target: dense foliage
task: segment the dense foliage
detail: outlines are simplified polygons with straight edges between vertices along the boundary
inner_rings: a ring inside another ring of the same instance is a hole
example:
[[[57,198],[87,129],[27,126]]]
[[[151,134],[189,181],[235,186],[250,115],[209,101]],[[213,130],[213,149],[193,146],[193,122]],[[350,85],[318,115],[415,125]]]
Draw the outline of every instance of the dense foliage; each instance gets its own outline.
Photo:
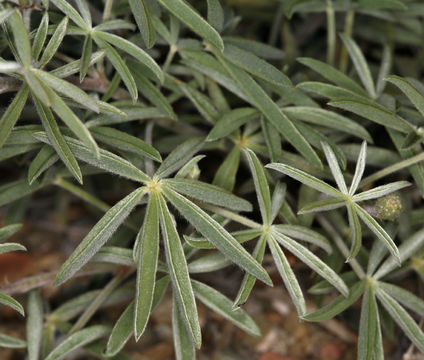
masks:
[[[410,0],[347,0],[225,1],[143,0],[112,1],[21,0],[0,2],[0,88],[2,111],[0,126],[0,202],[3,225],[0,229],[0,254],[27,248],[6,238],[18,233],[36,199],[65,191],[81,199],[99,219],[53,276],[40,273],[0,288],[0,302],[25,316],[27,331],[26,340],[0,334],[0,346],[26,349],[28,360],[65,358],[71,351],[82,348],[101,358],[127,359],[124,346],[130,338],[141,339],[155,306],[167,295],[173,298],[172,327],[176,359],[194,359],[202,340],[196,302],[201,302],[254,337],[262,332],[242,306],[255,296],[257,279],[272,287],[272,280],[262,265],[265,252],[269,252],[302,321],[322,321],[335,317],[360,300],[361,304],[357,346],[359,359],[384,359],[383,337],[390,337],[395,323],[419,351],[424,352],[424,334],[416,320],[424,315],[424,302],[417,292],[424,268],[424,166],[424,86],[422,80],[422,43],[424,3]],[[73,296],[69,290],[65,302],[52,308],[38,289],[52,282],[61,288],[74,287],[73,278],[99,276],[104,287]],[[235,264],[244,271],[235,300],[227,297],[198,275],[220,270]],[[122,314],[116,323],[102,323],[92,318],[101,308],[111,304],[122,304]],[[312,284],[297,273],[288,260],[288,254],[295,256],[315,274]],[[110,205],[98,196],[106,190],[121,199]],[[12,295],[26,292],[25,309]],[[307,308],[305,295],[318,305],[314,312]],[[401,280],[412,276],[415,285],[406,289]]]

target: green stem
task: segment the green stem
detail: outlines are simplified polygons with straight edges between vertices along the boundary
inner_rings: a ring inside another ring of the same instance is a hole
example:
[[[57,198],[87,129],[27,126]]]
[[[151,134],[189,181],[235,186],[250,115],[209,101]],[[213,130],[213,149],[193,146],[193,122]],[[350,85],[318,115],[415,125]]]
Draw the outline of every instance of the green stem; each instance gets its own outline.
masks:
[[[353,28],[354,20],[355,13],[354,10],[350,10],[346,13],[344,34],[348,36],[351,36]],[[344,73],[345,73],[347,69],[348,59],[348,55],[346,47],[343,46],[341,51],[340,60],[340,70]]]
[[[408,167],[424,160],[424,153],[421,153],[404,160],[383,169],[365,178],[360,182],[359,187],[363,187],[383,177],[400,170],[404,168]]]
[[[172,61],[177,51],[177,46],[173,44],[174,45],[171,45],[165,61],[163,67],[163,72],[166,72]]]
[[[336,34],[335,27],[335,17],[333,5],[331,0],[327,0],[326,15],[327,13],[327,61],[330,65],[334,65],[335,57]]]

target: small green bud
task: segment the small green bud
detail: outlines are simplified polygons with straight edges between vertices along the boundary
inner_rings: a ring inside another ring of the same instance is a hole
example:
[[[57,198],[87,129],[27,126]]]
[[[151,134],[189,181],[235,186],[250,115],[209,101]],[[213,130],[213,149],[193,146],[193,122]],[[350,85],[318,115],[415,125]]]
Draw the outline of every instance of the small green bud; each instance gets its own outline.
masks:
[[[383,220],[387,220],[394,221],[400,214],[402,210],[403,206],[401,197],[397,194],[390,194],[377,200],[376,205],[376,217]]]

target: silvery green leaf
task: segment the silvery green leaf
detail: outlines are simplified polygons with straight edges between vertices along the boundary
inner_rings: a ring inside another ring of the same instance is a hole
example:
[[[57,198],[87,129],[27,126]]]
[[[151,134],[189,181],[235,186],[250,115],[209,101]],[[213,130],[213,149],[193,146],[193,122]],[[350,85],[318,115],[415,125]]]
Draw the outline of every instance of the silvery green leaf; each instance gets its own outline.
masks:
[[[281,276],[300,317],[306,313],[306,303],[302,291],[295,275],[284,253],[277,242],[273,236],[267,236],[267,242],[274,260],[276,266]]]
[[[91,27],[92,22],[91,15],[90,11],[89,6],[86,0],[76,0],[76,4],[87,26]]]
[[[358,187],[363,175],[366,163],[367,149],[367,145],[366,141],[363,141],[358,157],[356,165],[355,171],[349,190],[349,195],[354,195]]]
[[[359,328],[358,351],[358,360],[373,360],[373,356],[374,352],[377,327],[376,329],[378,315],[378,311],[373,289],[369,286],[367,286],[362,302],[360,320]]]
[[[283,224],[280,224],[272,226],[275,230],[287,236],[307,242],[315,245],[325,250],[328,254],[332,254],[332,248],[330,243],[328,239],[324,236],[319,233],[308,228],[304,226]]]
[[[3,254],[8,252],[17,251],[24,251],[28,250],[22,245],[17,243],[3,243],[5,244],[0,244],[0,254]]]
[[[315,201],[301,208],[298,212],[299,215],[304,214],[312,213],[313,212],[328,211],[336,209],[345,205],[345,200],[339,199],[331,199],[329,200]]]
[[[57,161],[59,157],[53,147],[48,145],[44,145],[33,160],[29,166],[28,171],[28,182],[30,185],[44,172]]]
[[[392,44],[386,43],[388,44],[384,44],[381,60],[379,72],[377,81],[376,90],[378,95],[382,94],[386,86],[386,78],[390,71],[391,71],[393,64],[393,50],[394,48]]]
[[[53,69],[50,73],[50,74],[60,78],[65,78],[71,75],[75,74],[79,72],[81,68],[81,59],[79,59],[57,68]],[[105,57],[105,52],[104,50],[100,50],[95,52],[91,55],[90,60],[89,66],[91,66],[98,62]]]
[[[321,180],[300,170],[288,165],[277,163],[272,163],[265,166],[267,168],[275,170],[293,178],[301,182],[306,185],[326,194],[339,199],[343,198],[343,194],[339,191]]]
[[[225,44],[224,57],[234,64],[260,79],[278,86],[292,86],[290,79],[281,71],[272,65],[250,52],[237,47],[231,44]]]
[[[9,237],[11,236],[21,229],[22,225],[23,224],[11,224],[4,226],[0,228],[0,243],[5,240]]]
[[[175,358],[178,360],[195,360],[196,356],[196,353],[194,345],[190,335],[187,331],[187,328],[176,298],[177,297],[173,296],[172,309],[172,331],[173,335],[174,345]]]
[[[178,146],[167,156],[157,170],[155,176],[163,178],[171,174],[176,171],[180,168],[199,150],[202,145],[203,141],[201,138],[191,138]]]
[[[0,347],[15,349],[26,348],[26,344],[27,345],[25,341],[8,335],[0,333]]]
[[[91,35],[87,35],[84,40],[83,49],[80,62],[80,81],[81,83],[84,79],[87,73],[88,69],[89,68],[92,56],[92,47],[93,43]]]
[[[85,345],[105,336],[110,333],[111,329],[110,327],[102,325],[94,325],[78,331],[69,336],[55,348],[50,352],[44,360],[60,360],[65,358],[71,352],[77,349],[81,348]]]
[[[91,259],[94,255],[106,242],[112,235],[133,209],[139,203],[145,192],[145,188],[138,188],[116,204],[111,208],[105,214],[82,241],[67,260],[61,267],[58,272],[55,282],[56,285],[60,285],[66,281]]]
[[[318,322],[327,320],[332,318],[342,312],[356,302],[360,296],[364,293],[366,284],[364,280],[361,280],[351,287],[349,292],[349,296],[345,298],[342,294],[336,298],[331,302],[325,306],[311,313],[309,313],[301,318],[307,321]]]
[[[420,327],[416,323],[406,310],[400,306],[400,304],[382,289],[377,287],[376,292],[377,297],[384,307],[399,326],[405,333],[408,337],[421,352],[424,352],[424,334]]]
[[[14,9],[13,8],[11,9],[4,9],[0,10],[0,24],[4,23],[9,17],[10,16],[14,13]]]
[[[219,270],[228,266],[232,264],[230,260],[225,257],[222,253],[218,252],[213,252],[198,258],[194,260],[188,264],[188,269],[190,273],[204,273]]]
[[[156,40],[156,31],[152,20],[152,16],[145,0],[129,0],[129,4],[133,15],[143,39],[144,42],[147,48],[151,48],[154,44]]]
[[[52,75],[49,73],[41,70],[35,69],[30,70],[39,77],[45,83],[56,91],[60,93],[65,96],[67,96],[76,102],[84,107],[89,109],[99,114],[99,107],[98,103],[96,99],[90,96],[82,90],[69,82]]]
[[[330,283],[337,289],[346,297],[349,295],[349,290],[344,281],[340,278],[336,272],[309,250],[307,248],[281,233],[274,231],[271,236],[277,241],[318,274],[325,279]]]
[[[311,146],[289,118],[283,113],[277,105],[258,84],[242,69],[230,63],[215,51],[215,55],[223,66],[242,90],[248,97],[248,101],[263,113],[263,114],[284,137],[289,142],[311,163],[319,167],[323,167],[321,161],[316,153]]]
[[[261,235],[263,231],[260,229],[250,229],[246,230],[243,230],[231,233],[231,234],[237,241],[241,243],[249,241]],[[215,249],[216,247],[204,237],[193,237],[184,235],[184,238],[189,245],[195,248],[202,249]]]
[[[256,278],[251,275],[247,273],[245,273],[236,298],[231,308],[235,309],[241,307],[247,300],[256,282]],[[252,255],[258,263],[262,263],[266,247],[267,241],[267,235],[262,234],[256,245]]]
[[[40,101],[34,97],[36,108],[44,128],[49,139],[50,143],[58,155],[66,166],[70,172],[77,180],[81,184],[83,183],[82,174],[78,164],[65,139],[63,135],[62,135],[51,110],[47,107]],[[33,184],[30,180],[28,184]],[[31,168],[31,176],[33,170]],[[36,176],[37,171],[35,171]]]
[[[387,108],[375,102],[370,101],[370,100],[352,97],[338,97],[327,104],[353,113],[363,117],[376,123],[401,132],[403,133],[407,133],[414,131],[414,127],[404,119]]]
[[[248,160],[249,165],[253,180],[262,218],[264,224],[269,225],[271,220],[271,198],[269,186],[266,177],[264,169],[258,158],[252,150],[247,148],[243,150]]]
[[[161,162],[161,157],[159,152],[153,147],[137,137],[131,135],[125,132],[109,127],[95,127],[90,130],[93,135],[98,141],[103,142],[118,149],[119,149],[131,152],[141,156],[147,157],[156,161]]]
[[[31,65],[32,56],[30,42],[28,33],[23,22],[22,17],[19,11],[15,10],[8,18],[8,21],[12,29],[13,34],[14,38],[14,44],[16,48],[19,55],[20,59],[25,68],[29,68]]]
[[[115,324],[110,335],[105,352],[105,356],[109,357],[114,356],[119,353],[126,343],[130,338],[134,330],[134,318],[135,304],[133,300],[127,307],[121,315]],[[168,286],[169,282],[169,276],[167,275],[156,281],[155,285],[155,289],[152,307],[152,312],[157,305],[158,305],[164,294]]]
[[[134,323],[134,335],[137,342],[145,330],[151,311],[152,307],[159,250],[159,211],[158,194],[151,192],[149,196],[149,200],[146,211],[143,225],[139,232],[137,242],[138,253],[136,254],[137,272],[135,306]]]
[[[292,107],[284,107],[282,110],[286,115],[294,117],[309,123],[327,127],[331,129],[335,129],[354,136],[359,137],[367,141],[372,142],[372,137],[365,128],[357,123],[357,122],[339,114],[328,110],[314,107],[302,106],[294,106]]]
[[[28,356],[28,360],[37,360],[40,358],[41,352],[42,336],[43,332],[44,316],[43,303],[42,299],[38,290],[32,290],[28,296],[27,313],[28,313],[27,318],[26,327]]]
[[[316,283],[311,287],[308,289],[308,293],[315,295],[323,295],[331,293],[334,291],[334,286],[330,284],[327,280],[321,280]],[[352,285],[358,281],[358,277],[356,273],[353,271],[346,271],[348,272],[341,273],[340,276],[343,281],[350,287],[348,288],[352,287]]]
[[[158,0],[161,5],[163,6],[177,18],[184,23],[196,33],[200,36],[206,40],[210,42],[220,50],[224,50],[224,45],[222,40],[220,36],[216,30],[210,25],[189,5],[183,0]]]
[[[197,200],[233,210],[240,211],[252,211],[252,205],[247,201],[234,195],[227,191],[218,187],[207,183],[192,179],[163,179],[163,184],[170,187],[172,189],[181,194]]]
[[[106,150],[100,149],[100,158],[97,158],[89,148],[81,142],[72,138],[64,136],[66,141],[74,155],[81,160],[93,166],[138,182],[149,182],[150,178],[140,170],[126,160]],[[38,132],[33,135],[41,141],[51,145],[48,138],[44,132]]]
[[[201,345],[201,331],[198,317],[196,304],[185,257],[180,238],[169,210],[163,197],[159,195],[160,216],[160,220],[162,232],[162,236],[164,241],[167,263],[173,286],[174,293],[179,305],[179,309],[184,322],[188,329],[193,342],[198,349]]]
[[[352,202],[347,200],[346,205],[348,214],[349,226],[350,228],[351,246],[350,252],[346,262],[348,262],[354,258],[357,255],[361,248],[362,242],[362,232],[361,227],[357,213]]]
[[[28,85],[23,85],[16,95],[11,103],[3,114],[0,120],[0,150],[3,145],[7,139],[10,134],[20,115],[27,101],[29,90]]]
[[[345,34],[339,34],[344,44],[348,51],[353,63],[354,63],[356,70],[364,86],[371,97],[375,99],[376,95],[374,84],[369,67],[363,54],[359,47],[353,39],[349,36]]]
[[[399,88],[409,99],[415,106],[420,113],[424,116],[424,97],[414,85],[409,81],[399,76],[393,75],[387,76],[385,80],[393,84]]]
[[[67,28],[68,24],[68,17],[64,17],[62,21],[57,25],[56,29],[46,47],[41,57],[40,62],[40,66],[41,68],[48,64],[49,62],[56,53],[66,33]]]
[[[264,269],[221,225],[196,205],[187,199],[175,192],[167,188],[163,188],[163,192],[166,197],[189,222],[219,250],[236,264],[246,271],[270,286],[272,283],[268,275]]]
[[[83,19],[74,8],[70,5],[68,1],[64,0],[51,0],[56,7],[57,7],[74,22],[77,26],[86,31],[90,30],[88,26]]]
[[[329,165],[330,169],[339,189],[343,194],[348,194],[348,192],[346,184],[343,175],[341,171],[336,157],[333,151],[330,146],[326,143],[321,143],[323,149]]]
[[[13,309],[18,312],[23,316],[25,316],[25,313],[23,308],[15,299],[10,296],[0,292],[0,304],[7,306]]]
[[[199,161],[206,157],[206,155],[197,155],[190,160],[175,174],[175,178],[184,178],[189,177],[192,171],[196,168]]]
[[[303,57],[297,59],[297,61],[315,71],[328,80],[341,87],[363,96],[367,96],[367,94],[360,85],[359,85],[353,80],[348,76],[328,64],[312,58],[301,58]]]
[[[247,107],[233,109],[227,112],[218,120],[208,135],[205,141],[214,141],[222,138],[227,136],[250,120],[258,116],[259,113],[256,109]]]
[[[91,261],[94,262],[104,262],[128,266],[133,267],[135,266],[133,255],[133,251],[130,249],[114,246],[103,246],[94,256]]]
[[[386,246],[392,255],[397,261],[400,267],[401,261],[400,255],[399,250],[394,242],[384,229],[380,226],[376,220],[370,215],[361,207],[354,202],[354,209],[361,219],[367,226],[377,237],[379,240],[383,241]]]
[[[192,284],[194,292],[197,298],[203,303],[215,312],[219,314],[249,334],[256,336],[261,336],[261,331],[250,316],[243,310],[239,308],[235,310],[232,307],[232,301],[213,288],[205,284],[195,280],[192,280]]]
[[[207,0],[208,9],[207,16],[208,23],[214,27],[218,32],[222,32],[224,25],[224,11],[221,5],[219,0]]]
[[[407,181],[398,181],[395,182],[376,187],[361,193],[354,195],[352,199],[356,202],[364,201],[381,197],[399,190],[406,187],[411,186],[411,183]]]
[[[12,61],[0,61],[0,73],[9,73],[18,72],[21,70],[22,66],[22,65],[16,62]]]
[[[393,284],[388,283],[384,282],[378,282],[378,286],[400,303],[404,306],[410,309],[420,315],[424,317],[424,300],[411,292]]]
[[[100,31],[95,31],[92,36],[95,41],[101,40],[102,43],[105,42],[110,44],[116,47],[130,55],[140,62],[152,71],[152,72],[157,79],[161,84],[164,80],[164,75],[161,68],[159,66],[153,59],[152,57],[143,50],[129,41],[123,38],[113,34]]]
[[[40,23],[33,41],[32,48],[32,55],[34,59],[34,60],[38,60],[39,56],[44,45],[47,34],[48,28],[49,19],[48,12],[46,11],[43,16]]]
[[[285,183],[277,182],[274,189],[271,200],[271,208],[270,223],[273,223],[283,205],[285,199],[286,191],[286,185]]]
[[[230,152],[225,159],[221,164],[216,172],[213,180],[213,184],[229,191],[233,191],[240,162],[240,147],[235,146]]]

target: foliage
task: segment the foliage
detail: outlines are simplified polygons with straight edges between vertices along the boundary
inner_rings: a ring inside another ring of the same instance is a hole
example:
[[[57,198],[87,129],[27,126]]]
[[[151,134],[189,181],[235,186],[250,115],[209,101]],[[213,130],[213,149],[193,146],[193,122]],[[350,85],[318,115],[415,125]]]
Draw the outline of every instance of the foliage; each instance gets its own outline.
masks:
[[[143,336],[152,312],[165,296],[172,297],[172,327],[176,359],[192,359],[203,341],[196,303],[203,304],[249,334],[260,337],[261,329],[242,307],[256,291],[256,281],[274,285],[262,262],[268,250],[302,321],[323,321],[333,318],[361,299],[358,339],[358,359],[384,359],[382,324],[395,322],[420,352],[424,352],[424,334],[411,312],[424,317],[424,301],[399,281],[413,271],[423,278],[424,220],[424,152],[424,91],[421,62],[408,57],[408,52],[421,55],[423,6],[419,1],[401,0],[292,0],[249,11],[249,6],[234,9],[218,0],[188,3],[184,0],[73,1],[59,0],[0,1],[0,93],[5,107],[0,120],[0,156],[2,172],[0,200],[5,220],[0,232],[0,254],[27,250],[22,244],[3,241],[19,232],[37,195],[51,196],[61,191],[79,198],[95,214],[104,213],[55,274],[54,286],[71,287],[75,277],[108,272],[101,290],[82,292],[52,310],[39,291],[44,282],[36,276],[3,287],[0,302],[26,317],[26,340],[0,334],[0,346],[25,349],[28,359],[60,360],[76,349],[83,349],[103,358],[125,358],[125,345],[132,336],[138,341]],[[232,300],[196,275],[224,269],[234,264],[244,271],[236,298]],[[116,323],[99,323],[92,318],[104,305],[127,304]],[[302,278],[287,258],[290,252],[316,274],[313,284]],[[93,184],[114,191],[121,199],[109,207]],[[308,20],[325,12],[324,37]],[[309,296],[320,305],[313,313],[307,308],[304,289],[309,284]],[[308,34],[304,44],[294,42],[296,25]],[[28,292],[25,309],[11,294]],[[269,42],[264,42],[260,28],[265,23]],[[323,294],[333,298],[321,304]],[[326,45],[327,59],[321,54]]]

